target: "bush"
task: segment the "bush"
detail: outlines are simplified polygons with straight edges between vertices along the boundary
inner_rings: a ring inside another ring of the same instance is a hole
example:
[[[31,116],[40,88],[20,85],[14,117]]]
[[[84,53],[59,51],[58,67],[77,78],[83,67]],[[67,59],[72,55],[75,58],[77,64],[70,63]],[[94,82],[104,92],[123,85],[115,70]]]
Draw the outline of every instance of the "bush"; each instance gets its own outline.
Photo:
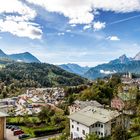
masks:
[[[37,137],[43,136],[52,135],[57,133],[61,133],[64,129],[64,127],[59,127],[61,128],[57,128],[45,130],[36,130],[34,131],[34,135]]]

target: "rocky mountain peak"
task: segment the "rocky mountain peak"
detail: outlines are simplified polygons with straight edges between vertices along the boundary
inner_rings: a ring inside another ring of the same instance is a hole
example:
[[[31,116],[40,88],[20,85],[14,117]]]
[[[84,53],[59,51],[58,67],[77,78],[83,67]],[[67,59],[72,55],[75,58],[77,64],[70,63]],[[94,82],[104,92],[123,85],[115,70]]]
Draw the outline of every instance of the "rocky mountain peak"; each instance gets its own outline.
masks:
[[[132,59],[136,60],[140,60],[140,52],[138,53],[137,53],[135,57]]]

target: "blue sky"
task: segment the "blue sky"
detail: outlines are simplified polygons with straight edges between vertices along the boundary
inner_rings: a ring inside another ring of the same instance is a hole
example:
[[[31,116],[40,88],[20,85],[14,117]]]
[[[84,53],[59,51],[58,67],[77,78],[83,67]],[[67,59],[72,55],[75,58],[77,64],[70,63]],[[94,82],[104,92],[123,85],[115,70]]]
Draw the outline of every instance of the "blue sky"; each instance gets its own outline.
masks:
[[[104,63],[116,58],[123,54],[125,54],[130,57],[134,57],[140,50],[140,0],[103,0],[58,0],[38,0],[5,0],[4,2],[0,0],[1,3],[0,8],[0,48],[8,54],[12,53],[29,52],[36,56],[43,62],[51,63],[55,64],[70,63],[76,63],[82,65],[94,66],[98,64]]]

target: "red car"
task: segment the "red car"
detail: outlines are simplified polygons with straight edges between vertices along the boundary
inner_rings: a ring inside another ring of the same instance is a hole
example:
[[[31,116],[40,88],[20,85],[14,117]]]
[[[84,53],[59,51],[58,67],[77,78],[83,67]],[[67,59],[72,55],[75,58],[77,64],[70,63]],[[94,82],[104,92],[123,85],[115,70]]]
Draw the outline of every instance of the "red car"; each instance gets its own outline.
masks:
[[[21,130],[16,130],[13,132],[14,136],[19,135],[25,133]]]

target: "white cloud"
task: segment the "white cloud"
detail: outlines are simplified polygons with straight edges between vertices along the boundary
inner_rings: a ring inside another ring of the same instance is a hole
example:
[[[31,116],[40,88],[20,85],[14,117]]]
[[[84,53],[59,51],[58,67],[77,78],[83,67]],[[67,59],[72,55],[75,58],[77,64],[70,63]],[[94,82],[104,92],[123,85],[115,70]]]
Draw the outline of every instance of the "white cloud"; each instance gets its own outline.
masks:
[[[120,41],[120,38],[117,36],[110,36],[106,38],[109,40],[114,41]]]
[[[64,16],[69,19],[69,24],[73,27],[75,27],[77,23],[78,24],[88,24],[83,28],[86,29],[90,26],[87,26],[93,23],[95,24],[93,26],[95,31],[105,28],[105,23],[97,22],[94,22],[94,16],[95,17],[98,13],[99,14],[100,10],[106,11],[110,11],[119,13],[131,12],[136,11],[140,11],[140,0],[111,0],[59,0],[27,0],[23,1],[19,0],[0,0],[0,14],[4,14],[1,18],[1,31],[5,32],[9,32],[12,34],[22,37],[28,37],[32,39],[37,39],[41,38],[42,33],[41,29],[39,25],[34,25],[34,20],[37,15],[36,11],[26,4],[25,1],[35,5],[40,6],[45,9],[49,12],[53,12],[58,13]],[[3,24],[6,23],[14,23],[12,25],[15,27],[10,27],[15,30],[12,30],[8,31],[4,25]],[[21,26],[21,22],[23,24],[24,22],[24,27],[26,31],[26,34],[21,32],[21,30],[19,30],[19,26]],[[18,25],[16,29],[15,25]],[[33,31],[32,33],[32,29],[33,27]],[[129,19],[124,19],[127,20]]]
[[[20,1],[18,0],[3,0],[5,1],[0,0],[0,14],[4,14],[3,15],[0,20],[0,31],[3,32],[10,32],[10,33],[19,37],[27,37],[33,39],[40,39],[42,35],[42,31],[39,25],[35,23],[31,22],[37,15],[35,11]]]
[[[0,38],[1,39],[2,39],[1,35]]]
[[[91,23],[94,18],[94,15],[90,12],[92,12],[92,9],[90,0],[61,0],[57,1],[59,0],[25,0],[27,1],[34,4],[38,5],[46,9],[47,11],[52,12],[56,12],[60,14],[63,14],[64,16],[69,18],[69,23],[72,24],[86,24]]]
[[[115,70],[111,71],[100,70],[100,73],[107,74],[105,75],[117,73],[116,72]]]
[[[106,27],[106,23],[105,22],[101,22],[97,21],[99,22],[94,22],[93,25],[94,31],[98,31],[105,28]]]
[[[76,27],[76,24],[72,24],[69,26],[73,27]]]
[[[59,34],[58,32],[58,36],[62,36],[66,34],[64,32],[60,32]]]
[[[28,37],[32,39],[40,39],[42,34],[42,32],[40,28],[39,29],[38,25],[35,25],[29,22],[23,22],[25,21],[20,22],[16,22],[11,20],[5,20],[7,21],[1,20],[0,21],[0,31],[3,32],[9,32],[13,34],[14,35],[21,37]]]
[[[66,32],[70,32],[72,31],[68,29],[67,31],[66,29]]]
[[[101,9],[105,11],[110,11],[119,12],[123,12],[121,13],[136,11],[140,11],[140,1],[138,0],[112,0],[114,1],[110,0],[103,0],[105,1],[101,0],[91,0],[94,8],[97,9]]]
[[[87,26],[86,24],[83,28],[83,30],[86,30],[91,28],[91,25],[89,23]]]
[[[140,11],[140,0],[102,0],[58,0],[25,0],[33,4],[38,5],[44,8],[48,11],[51,12],[55,12],[61,14],[62,14],[66,17],[69,18],[69,23],[72,24],[87,24],[92,23],[93,19],[94,21],[94,16],[96,16],[96,14],[99,14],[99,10],[108,11],[125,13],[126,12]]]
[[[34,18],[36,16],[36,12],[32,9],[30,8],[26,5],[18,0],[11,0],[13,1],[9,0],[0,0],[0,13],[15,13],[15,14],[17,13],[21,15],[22,16],[15,16],[15,18],[22,17],[22,20],[26,20]]]

